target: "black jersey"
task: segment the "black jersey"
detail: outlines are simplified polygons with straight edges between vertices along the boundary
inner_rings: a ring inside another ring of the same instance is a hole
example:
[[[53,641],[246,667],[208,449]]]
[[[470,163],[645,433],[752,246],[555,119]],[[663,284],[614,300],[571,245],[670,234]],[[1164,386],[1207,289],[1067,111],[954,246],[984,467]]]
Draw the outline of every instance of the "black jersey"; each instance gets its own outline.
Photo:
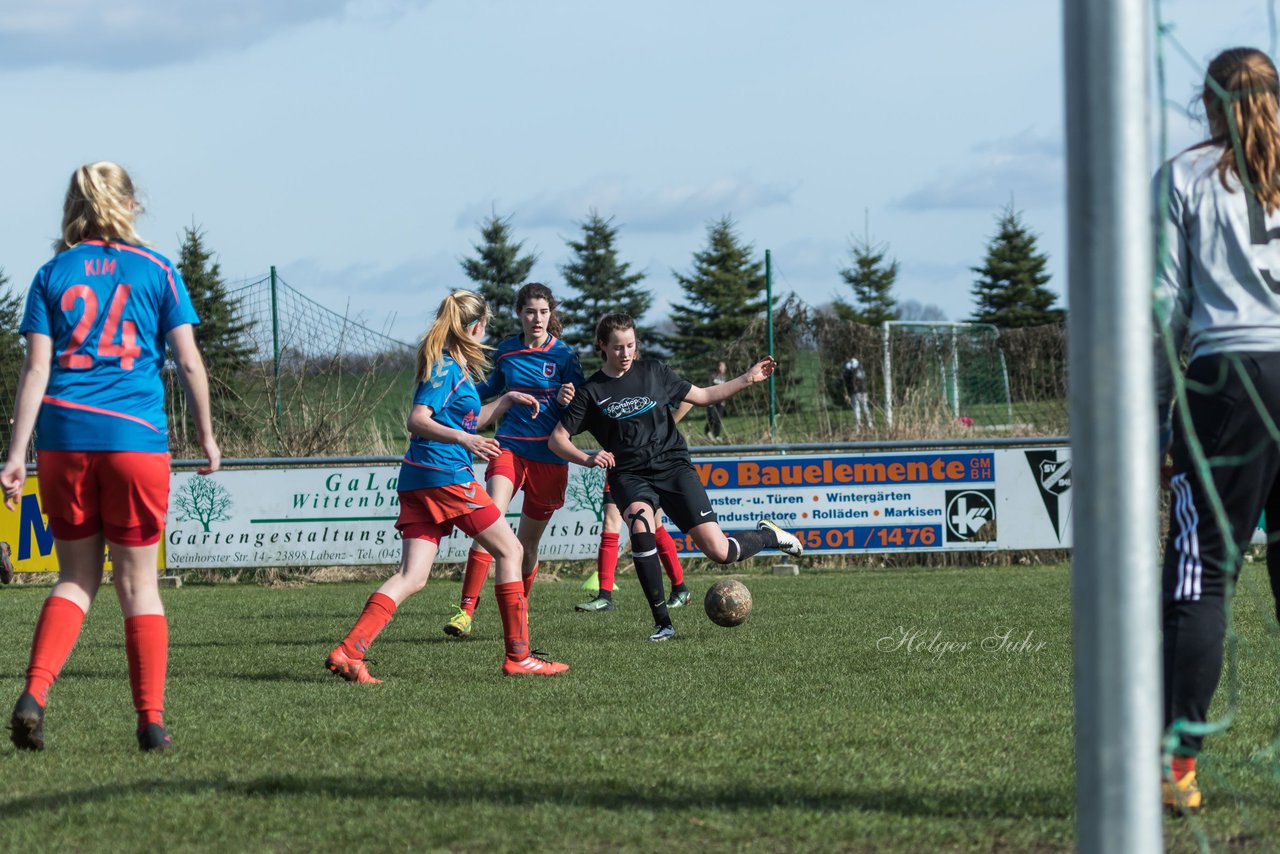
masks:
[[[693,385],[659,361],[644,360],[635,362],[624,376],[613,378],[599,370],[578,390],[560,422],[571,435],[586,431],[592,434],[603,449],[614,455],[616,471],[634,472],[662,469],[670,462],[689,459],[688,449],[677,427],[673,412],[689,393]]]

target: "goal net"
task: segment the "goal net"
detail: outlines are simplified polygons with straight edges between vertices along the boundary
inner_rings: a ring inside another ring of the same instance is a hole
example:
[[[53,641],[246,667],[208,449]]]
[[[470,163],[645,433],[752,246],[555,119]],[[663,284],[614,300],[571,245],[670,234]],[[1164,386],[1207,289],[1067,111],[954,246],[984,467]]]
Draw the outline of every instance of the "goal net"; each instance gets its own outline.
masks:
[[[979,427],[1008,427],[1014,422],[1008,371],[997,328],[988,324],[951,322],[891,321],[882,326],[885,416],[890,426],[908,424],[935,424],[957,421]]]

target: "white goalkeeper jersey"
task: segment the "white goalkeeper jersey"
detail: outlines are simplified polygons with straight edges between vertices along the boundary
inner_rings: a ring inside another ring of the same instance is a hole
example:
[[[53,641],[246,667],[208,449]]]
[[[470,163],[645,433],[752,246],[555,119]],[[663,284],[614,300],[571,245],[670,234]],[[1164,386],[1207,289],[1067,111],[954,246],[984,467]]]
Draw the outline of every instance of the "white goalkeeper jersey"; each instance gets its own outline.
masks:
[[[1208,143],[1177,154],[1153,182],[1156,197],[1157,227],[1164,229],[1168,253],[1160,260],[1156,297],[1167,304],[1169,326],[1176,353],[1188,346],[1190,360],[1218,352],[1280,352],[1280,210],[1267,214],[1261,204],[1249,198],[1234,173],[1228,173],[1228,188],[1224,187],[1216,167],[1225,147]],[[1156,362],[1159,423],[1167,428],[1173,396],[1172,374],[1163,342],[1157,342]],[[1168,197],[1161,199],[1161,177]]]

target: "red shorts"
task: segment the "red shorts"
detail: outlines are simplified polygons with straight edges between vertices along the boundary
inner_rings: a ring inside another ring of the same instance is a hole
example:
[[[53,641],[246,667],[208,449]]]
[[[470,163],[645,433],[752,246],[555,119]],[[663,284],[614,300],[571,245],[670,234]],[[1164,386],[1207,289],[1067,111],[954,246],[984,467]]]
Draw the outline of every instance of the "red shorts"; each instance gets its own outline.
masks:
[[[124,546],[146,546],[158,542],[164,527],[170,488],[170,457],[169,453],[39,450],[37,456],[38,486],[42,505],[54,537],[64,540],[76,540],[102,533],[108,542]]]
[[[437,543],[451,532],[455,526],[471,537],[484,530],[500,519],[502,515],[480,483],[474,482],[399,492],[400,510],[396,526],[404,539],[425,539]]]
[[[522,514],[534,520],[547,521],[552,517],[555,511],[564,505],[568,478],[568,465],[535,461],[520,457],[504,447],[499,456],[489,462],[486,472],[486,482],[496,476],[503,476],[512,482],[515,490],[523,489],[524,495]]]

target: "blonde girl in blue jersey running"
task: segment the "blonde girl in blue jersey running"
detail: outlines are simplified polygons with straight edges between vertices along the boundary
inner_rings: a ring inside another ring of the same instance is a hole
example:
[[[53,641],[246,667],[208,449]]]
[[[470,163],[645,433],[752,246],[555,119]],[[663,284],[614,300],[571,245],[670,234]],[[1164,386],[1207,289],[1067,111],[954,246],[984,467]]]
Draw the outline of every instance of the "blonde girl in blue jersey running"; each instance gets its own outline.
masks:
[[[171,744],[162,716],[167,664],[168,629],[157,581],[158,545],[167,511],[170,471],[162,369],[167,341],[189,401],[199,443],[209,462],[198,471],[204,476],[218,470],[221,455],[211,425],[207,377],[192,329],[199,322],[178,269],[138,237],[133,222],[141,211],[130,176],[119,165],[105,161],[81,166],[73,175],[65,198],[62,231],[54,258],[39,270],[29,290],[21,330],[27,340],[8,457],[0,476],[7,508],[13,509],[24,488],[27,446],[35,430],[40,495],[59,561],[59,579],[44,604],[34,635],[26,684],[10,719],[11,740],[21,750],[44,748],[44,712],[49,691],[70,654],[103,578],[105,544],[111,548],[114,586],[124,617],[129,675],[137,717],[137,742],[142,751],[165,751]]]
[[[538,567],[537,553],[540,540],[555,511],[564,505],[569,465],[548,449],[547,440],[559,422],[560,415],[584,380],[576,351],[559,338],[561,328],[557,302],[550,288],[540,283],[527,283],[517,292],[516,309],[523,331],[497,345],[492,375],[477,387],[482,400],[492,397],[506,389],[522,391],[535,397],[540,405],[536,411],[520,406],[507,411],[495,433],[502,451],[487,464],[486,488],[503,515],[517,490],[523,490],[524,497],[517,535],[524,549],[522,569],[525,596],[528,600]],[[443,628],[446,634],[461,638],[470,635],[476,606],[492,559],[479,542],[468,553],[458,611]]]
[[[557,675],[569,667],[529,651],[526,601],[521,575],[523,548],[493,500],[474,476],[473,458],[492,460],[502,452],[499,443],[476,433],[518,403],[539,411],[538,399],[521,391],[511,391],[483,407],[474,380],[482,379],[489,365],[484,340],[488,318],[488,304],[476,293],[458,289],[443,299],[432,326],[423,337],[417,356],[417,385],[407,425],[411,438],[398,478],[400,512],[396,526],[402,538],[401,568],[371,595],[353,628],[325,660],[328,670],[356,684],[381,682],[370,674],[364,657],[377,635],[388,624],[399,605],[426,585],[442,538],[457,527],[486,548],[496,561],[496,590],[507,652],[501,670],[506,675]]]

